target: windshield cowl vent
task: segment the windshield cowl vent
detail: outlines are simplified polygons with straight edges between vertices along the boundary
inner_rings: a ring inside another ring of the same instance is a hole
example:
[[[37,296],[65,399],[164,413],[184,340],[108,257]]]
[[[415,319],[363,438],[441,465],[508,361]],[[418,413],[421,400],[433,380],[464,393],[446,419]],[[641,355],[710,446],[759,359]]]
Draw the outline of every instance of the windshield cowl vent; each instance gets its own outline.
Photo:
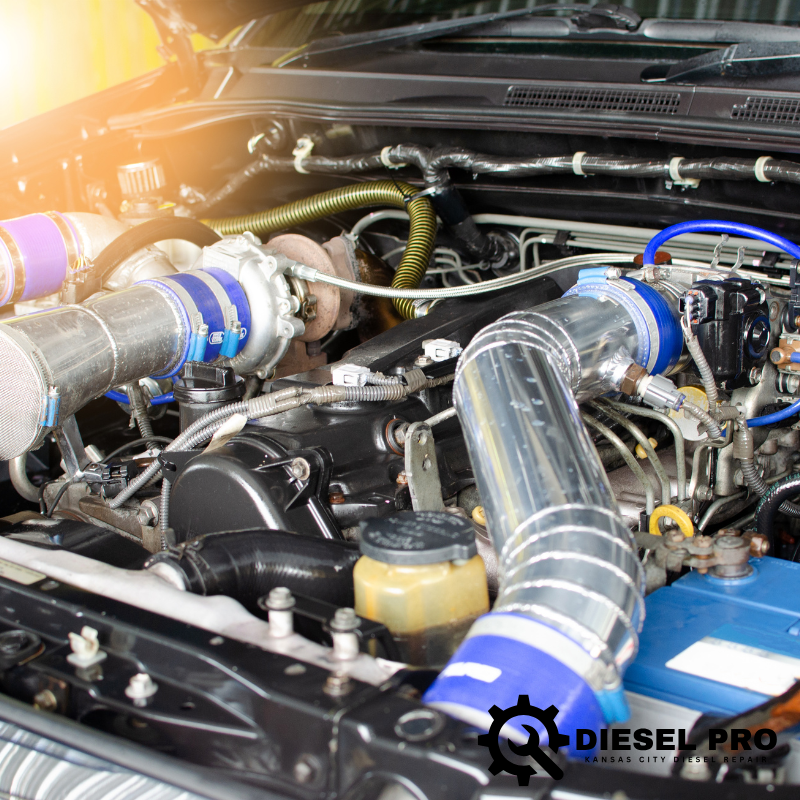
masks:
[[[554,109],[567,110],[587,110],[632,113],[671,115],[678,113],[681,97],[680,92],[667,92],[638,90],[547,88],[530,86],[511,85],[508,89],[503,105],[508,107]]]
[[[783,125],[800,125],[800,99],[748,96],[743,104],[734,104],[731,111],[731,119],[754,122]]]

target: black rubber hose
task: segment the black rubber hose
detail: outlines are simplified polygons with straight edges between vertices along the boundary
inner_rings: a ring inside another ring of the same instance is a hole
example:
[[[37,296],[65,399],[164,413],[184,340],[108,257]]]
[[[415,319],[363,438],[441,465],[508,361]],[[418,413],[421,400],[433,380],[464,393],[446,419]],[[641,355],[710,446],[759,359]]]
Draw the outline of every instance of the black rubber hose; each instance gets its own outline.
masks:
[[[187,241],[201,247],[208,246],[220,240],[219,234],[198,220],[186,217],[165,217],[146,221],[131,228],[120,235],[104,248],[94,261],[94,272],[102,281],[106,280],[114,269],[139,250],[160,241],[175,239]]]
[[[775,517],[782,504],[790,498],[800,494],[800,472],[789,476],[775,483],[761,499],[756,509],[756,525],[758,533],[766,537],[770,545],[770,552],[774,553],[774,525]]]
[[[274,530],[249,530],[208,534],[187,542],[168,552],[159,553],[149,559],[146,566],[165,561],[182,572],[189,590],[200,595],[225,595],[235,598],[248,607],[254,607],[259,598],[269,594],[270,589],[281,586],[295,593],[344,607],[352,607],[354,602],[353,568],[360,555],[357,544]]]

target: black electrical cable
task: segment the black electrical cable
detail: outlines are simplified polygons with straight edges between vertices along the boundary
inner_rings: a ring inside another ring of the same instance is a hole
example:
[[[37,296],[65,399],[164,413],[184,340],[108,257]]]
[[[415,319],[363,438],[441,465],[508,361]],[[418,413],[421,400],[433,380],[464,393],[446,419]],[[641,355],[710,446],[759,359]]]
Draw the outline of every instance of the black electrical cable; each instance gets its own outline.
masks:
[[[800,183],[800,163],[771,158],[757,159],[722,157],[698,159],[651,159],[605,154],[570,154],[536,157],[513,157],[482,154],[465,148],[434,147],[428,148],[413,144],[402,144],[388,148],[384,154],[364,154],[341,157],[310,155],[302,159],[302,167],[306,172],[341,175],[368,172],[385,168],[387,163],[416,167],[422,174],[426,187],[443,187],[450,183],[447,169],[456,168],[476,174],[490,174],[495,177],[517,178],[551,174],[600,175],[637,178],[690,179],[755,180]],[[203,206],[215,204],[229,195],[228,186],[235,190],[252,177],[266,171],[296,171],[295,159],[277,158],[265,154],[235,175],[223,188],[211,195]]]
[[[770,551],[775,553],[774,526],[775,517],[782,503],[786,500],[800,494],[800,472],[786,477],[774,484],[770,489],[761,499],[756,510],[756,527],[759,534],[765,536],[770,545]]]
[[[58,491],[50,507],[45,514],[45,517],[51,518],[59,502],[68,489],[72,485],[72,481],[68,479],[63,484]]]
[[[55,480],[50,480],[42,483],[38,490],[38,503],[41,515],[45,515],[47,511],[46,505],[44,499],[44,493],[47,487],[48,486],[55,482]]]
[[[165,444],[170,444],[173,440],[168,437],[160,436],[153,436],[146,439],[144,438],[140,438],[130,441],[113,451],[104,458],[106,462],[115,457],[134,447],[152,442],[157,442]]]
[[[172,239],[187,241],[201,247],[212,245],[221,238],[216,232],[198,220],[186,217],[164,217],[146,221],[124,232],[103,249],[93,262],[94,274],[103,281],[109,276],[111,272],[128,258],[141,249],[157,242]]]

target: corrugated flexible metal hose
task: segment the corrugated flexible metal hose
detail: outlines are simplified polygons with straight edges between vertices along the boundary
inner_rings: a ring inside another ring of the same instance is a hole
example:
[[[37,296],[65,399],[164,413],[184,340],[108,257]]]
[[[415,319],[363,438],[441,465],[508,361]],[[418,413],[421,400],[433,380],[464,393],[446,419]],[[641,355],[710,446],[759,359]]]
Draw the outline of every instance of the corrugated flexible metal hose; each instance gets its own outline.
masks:
[[[407,211],[410,218],[410,229],[407,245],[392,281],[392,288],[412,289],[418,287],[428,267],[434,245],[437,223],[433,207],[427,198],[420,197],[410,200],[417,192],[417,188],[407,183],[385,180],[348,185],[325,192],[272,209],[247,215],[215,219],[206,219],[201,221],[221,235],[232,235],[249,231],[257,235],[290,228],[335,214],[377,205],[393,206]],[[407,319],[415,317],[414,300],[394,298],[393,302],[400,315]]]

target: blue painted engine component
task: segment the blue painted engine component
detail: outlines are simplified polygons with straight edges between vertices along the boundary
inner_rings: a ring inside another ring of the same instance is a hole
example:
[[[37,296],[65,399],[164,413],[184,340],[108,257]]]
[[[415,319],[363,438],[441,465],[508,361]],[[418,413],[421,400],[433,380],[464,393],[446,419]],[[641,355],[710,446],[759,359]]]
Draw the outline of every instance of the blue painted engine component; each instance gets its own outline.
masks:
[[[784,691],[800,676],[800,564],[766,557],[751,560],[753,575],[733,581],[693,572],[681,578],[670,586],[659,589],[646,598],[646,623],[640,636],[638,655],[627,671],[624,680],[625,690],[714,715],[727,716],[745,711]]]

